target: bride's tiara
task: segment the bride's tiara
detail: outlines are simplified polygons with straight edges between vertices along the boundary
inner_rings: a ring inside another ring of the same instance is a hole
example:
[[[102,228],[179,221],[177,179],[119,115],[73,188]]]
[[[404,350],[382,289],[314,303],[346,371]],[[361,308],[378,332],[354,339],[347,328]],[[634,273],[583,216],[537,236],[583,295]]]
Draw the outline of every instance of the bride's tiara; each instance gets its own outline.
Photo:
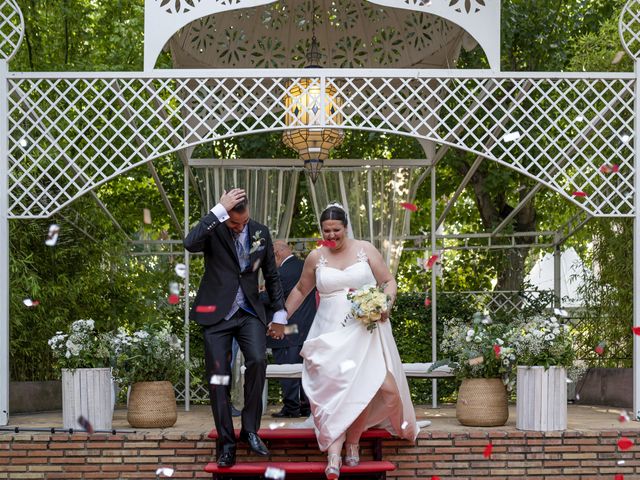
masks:
[[[337,202],[331,202],[325,207],[325,211],[326,210],[332,207],[338,208],[346,213],[346,210],[343,205]]]

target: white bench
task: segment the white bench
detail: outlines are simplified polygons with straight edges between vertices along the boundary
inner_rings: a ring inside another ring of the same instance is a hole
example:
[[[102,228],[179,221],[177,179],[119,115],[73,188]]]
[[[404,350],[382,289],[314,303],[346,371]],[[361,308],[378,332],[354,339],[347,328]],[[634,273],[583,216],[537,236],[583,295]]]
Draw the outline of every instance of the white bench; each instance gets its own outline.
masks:
[[[451,368],[447,366],[442,366],[430,371],[428,370],[433,363],[403,363],[403,368],[406,376],[413,378],[437,378],[452,377],[453,375]],[[301,378],[302,374],[302,364],[267,364],[266,375],[267,379],[272,379]]]

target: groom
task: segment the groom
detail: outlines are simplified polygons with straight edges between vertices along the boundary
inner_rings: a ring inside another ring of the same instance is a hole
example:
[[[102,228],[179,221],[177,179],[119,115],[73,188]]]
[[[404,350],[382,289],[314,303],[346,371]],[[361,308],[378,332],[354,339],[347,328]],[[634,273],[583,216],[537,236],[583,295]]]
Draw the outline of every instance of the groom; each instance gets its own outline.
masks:
[[[262,394],[266,373],[266,335],[276,338],[284,338],[284,326],[287,322],[282,289],[275,262],[271,238],[267,227],[250,219],[247,197],[244,190],[235,188],[222,195],[218,204],[211,209],[188,234],[183,244],[189,252],[204,252],[205,271],[189,317],[203,327],[206,372],[209,385],[211,406],[218,434],[217,445],[217,462],[220,467],[230,467],[235,464],[236,444],[231,411],[230,388],[232,338],[236,339],[245,358],[244,408],[242,412],[240,437],[257,455],[268,456],[269,452],[257,433],[262,413]],[[258,293],[258,269],[262,271],[274,314],[273,321],[267,325],[265,310]]]

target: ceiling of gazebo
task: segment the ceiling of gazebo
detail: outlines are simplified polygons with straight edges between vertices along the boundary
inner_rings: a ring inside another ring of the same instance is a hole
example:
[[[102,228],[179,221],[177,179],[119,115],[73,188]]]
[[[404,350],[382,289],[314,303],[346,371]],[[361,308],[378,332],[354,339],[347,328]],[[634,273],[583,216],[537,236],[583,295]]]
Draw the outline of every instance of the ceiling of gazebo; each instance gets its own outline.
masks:
[[[477,43],[461,27],[439,16],[416,11],[381,6],[362,0],[310,0],[301,1],[285,0],[263,6],[228,11],[200,18],[186,25],[172,37],[168,44],[175,68],[279,68],[302,67],[306,65],[305,55],[312,35],[311,10],[315,6],[315,31],[322,55],[321,66],[343,68],[454,68],[461,46],[472,49]]]

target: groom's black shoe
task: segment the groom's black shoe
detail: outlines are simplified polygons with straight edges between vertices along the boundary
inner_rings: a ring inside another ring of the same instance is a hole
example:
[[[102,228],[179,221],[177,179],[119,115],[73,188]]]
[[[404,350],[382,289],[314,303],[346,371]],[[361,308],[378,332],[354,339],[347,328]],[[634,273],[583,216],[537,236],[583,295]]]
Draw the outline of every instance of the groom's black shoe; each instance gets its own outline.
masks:
[[[217,465],[222,468],[228,468],[233,466],[236,462],[236,456],[235,451],[226,451],[219,454],[217,461]]]
[[[241,431],[239,437],[240,441],[247,443],[252,451],[257,454],[261,456],[269,456],[270,452],[257,434],[248,432]]]
[[[296,411],[287,411],[283,409],[281,411],[272,413],[271,416],[275,418],[298,418],[301,416],[300,411],[294,412]]]

